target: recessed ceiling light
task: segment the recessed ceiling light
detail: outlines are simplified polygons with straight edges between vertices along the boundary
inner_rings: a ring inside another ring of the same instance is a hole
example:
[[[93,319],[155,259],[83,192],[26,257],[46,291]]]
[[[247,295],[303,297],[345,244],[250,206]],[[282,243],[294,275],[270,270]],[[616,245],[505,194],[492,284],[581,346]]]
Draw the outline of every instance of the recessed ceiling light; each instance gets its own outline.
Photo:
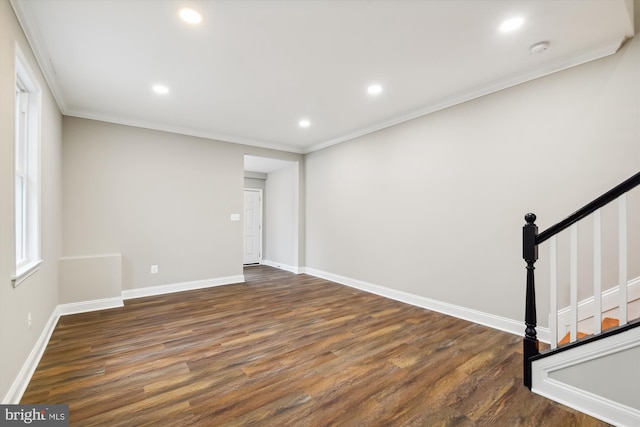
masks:
[[[169,89],[167,86],[160,84],[155,84],[154,86],[153,84],[152,90],[157,94],[162,95],[166,95],[169,93]]]
[[[525,20],[521,17],[514,17],[504,21],[500,26],[499,29],[502,32],[510,32],[515,30],[519,28],[523,25],[524,21]]]
[[[373,84],[369,86],[368,85],[367,92],[371,95],[377,95],[381,93],[383,89],[381,85],[377,84]]]
[[[299,123],[298,123],[300,127],[306,128],[310,126],[310,121],[307,119],[304,119],[300,120]]]
[[[183,8],[179,10],[179,14],[182,20],[188,23],[193,24],[197,24],[201,22],[202,20],[202,16],[199,12],[194,9],[190,8]]]

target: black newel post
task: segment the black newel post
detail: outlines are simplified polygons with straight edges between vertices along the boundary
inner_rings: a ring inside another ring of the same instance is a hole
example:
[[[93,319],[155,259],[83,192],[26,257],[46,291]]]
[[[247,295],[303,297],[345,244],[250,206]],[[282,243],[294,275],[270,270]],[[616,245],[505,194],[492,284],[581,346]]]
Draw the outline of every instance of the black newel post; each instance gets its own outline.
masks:
[[[539,354],[539,348],[536,329],[537,323],[535,293],[534,270],[534,264],[538,258],[538,248],[536,243],[536,239],[538,232],[538,228],[535,224],[536,214],[529,213],[524,216],[527,224],[523,226],[523,257],[527,264],[526,298],[525,319],[526,328],[523,343],[524,369],[524,385],[531,390],[531,363],[529,359],[533,356]]]

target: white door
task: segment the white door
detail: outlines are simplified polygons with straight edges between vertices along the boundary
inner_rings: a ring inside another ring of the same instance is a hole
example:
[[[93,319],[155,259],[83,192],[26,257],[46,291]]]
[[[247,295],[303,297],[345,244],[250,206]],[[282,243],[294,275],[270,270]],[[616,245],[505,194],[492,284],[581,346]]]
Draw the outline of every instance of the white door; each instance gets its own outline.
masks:
[[[262,190],[258,189],[244,189],[244,231],[243,236],[244,240],[243,247],[243,264],[258,264],[261,262],[262,242]]]

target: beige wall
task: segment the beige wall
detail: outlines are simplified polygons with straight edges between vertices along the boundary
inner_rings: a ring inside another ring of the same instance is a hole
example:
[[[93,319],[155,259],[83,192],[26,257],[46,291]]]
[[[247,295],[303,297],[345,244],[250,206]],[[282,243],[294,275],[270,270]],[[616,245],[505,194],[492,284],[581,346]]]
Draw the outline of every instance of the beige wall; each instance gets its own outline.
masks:
[[[0,223],[0,399],[5,401],[12,385],[58,303],[58,261],[61,246],[60,225],[61,185],[60,179],[61,115],[41,73],[10,5],[7,0],[0,0]],[[17,42],[42,90],[41,145],[41,228],[41,248],[43,263],[39,271],[28,278],[16,288],[12,287],[11,279],[14,264],[13,193],[14,124],[15,62],[15,46]],[[32,312],[32,327],[27,329],[27,314]]]
[[[639,170],[640,149],[640,39],[634,39],[615,55],[458,105],[306,156],[306,267],[395,289],[516,320],[523,319],[525,266],[521,256],[521,229],[525,212],[536,212],[541,230],[551,225]],[[540,324],[547,325],[548,292],[539,288]]]
[[[265,155],[299,161],[300,155],[256,148],[200,138],[77,118],[64,117],[63,177],[64,195],[63,212],[64,255],[73,257],[121,253],[122,257],[122,286],[124,290],[236,276],[242,274],[242,223],[230,221],[230,214],[242,212],[244,180],[244,154]],[[150,274],[150,265],[159,265],[159,274]],[[65,289],[65,295],[74,294],[74,290]],[[86,290],[77,294],[87,295]],[[104,295],[96,290],[95,295]]]

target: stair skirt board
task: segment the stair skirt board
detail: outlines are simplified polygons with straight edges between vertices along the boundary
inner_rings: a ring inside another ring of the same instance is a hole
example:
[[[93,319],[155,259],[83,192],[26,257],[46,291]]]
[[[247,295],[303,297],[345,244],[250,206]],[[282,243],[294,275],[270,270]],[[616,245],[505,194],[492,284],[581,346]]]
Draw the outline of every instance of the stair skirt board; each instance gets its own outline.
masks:
[[[635,403],[636,408],[612,400],[611,396],[602,396],[557,379],[560,371],[581,365],[594,360],[627,351],[639,352],[640,346],[640,328],[634,328],[625,332],[585,345],[536,360],[532,362],[532,392],[538,394],[609,423],[620,426],[640,426],[640,402]],[[614,394],[619,390],[620,382],[612,375],[610,384],[599,383],[593,386],[599,390],[603,390],[602,394]],[[635,372],[620,372],[617,374],[624,377],[623,382],[635,381],[640,383],[640,365]],[[589,372],[577,376],[581,378],[589,378]]]

